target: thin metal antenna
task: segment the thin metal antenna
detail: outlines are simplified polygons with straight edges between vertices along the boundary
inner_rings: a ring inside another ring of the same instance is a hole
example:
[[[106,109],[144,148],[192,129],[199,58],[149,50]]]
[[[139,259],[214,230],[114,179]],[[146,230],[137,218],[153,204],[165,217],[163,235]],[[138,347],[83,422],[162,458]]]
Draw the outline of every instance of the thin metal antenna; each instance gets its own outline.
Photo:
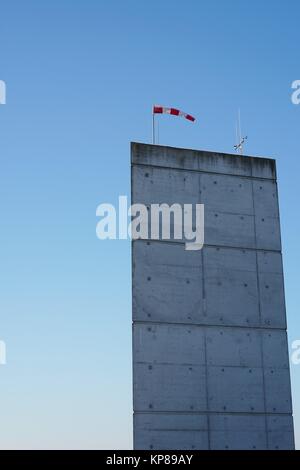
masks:
[[[248,138],[247,136],[243,137],[242,136],[241,129],[241,125],[240,108],[238,111],[238,121],[236,127],[237,140],[237,144],[235,145],[234,146],[235,150],[241,155],[243,155],[243,147],[245,143],[245,142]]]
[[[242,139],[241,128],[241,116],[240,109],[239,107],[238,114],[238,123],[239,137],[239,141],[240,143]],[[241,150],[241,155],[242,153],[242,148]]]

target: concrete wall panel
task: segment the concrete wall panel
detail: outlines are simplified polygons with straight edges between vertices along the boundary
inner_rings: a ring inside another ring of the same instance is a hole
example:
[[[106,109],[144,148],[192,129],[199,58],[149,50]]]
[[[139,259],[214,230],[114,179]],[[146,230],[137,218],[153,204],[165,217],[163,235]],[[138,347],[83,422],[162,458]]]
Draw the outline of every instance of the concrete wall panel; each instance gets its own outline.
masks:
[[[200,191],[200,178],[199,174],[195,172],[171,170],[172,169],[160,169],[149,167],[135,167],[133,176],[135,183],[133,187],[133,199],[136,203],[151,204],[157,204],[164,203],[171,204],[175,203],[186,204],[195,204],[201,202]]]
[[[206,383],[205,366],[172,364],[148,364],[134,363],[134,399],[136,411],[178,411],[183,412],[192,411],[196,412],[206,410]]]
[[[254,206],[256,215],[263,217],[273,217],[278,218],[279,216],[278,204],[277,193],[277,185],[275,181],[267,180],[268,181],[258,180],[252,180],[253,188]]]
[[[256,255],[254,251],[247,250],[243,249],[234,249],[218,247],[209,247],[205,246],[203,249],[204,259],[204,266],[210,268],[214,268],[222,270],[247,271],[251,272],[256,273]]]
[[[281,274],[265,273],[259,273],[260,298],[262,325],[277,328],[286,328],[285,303],[283,282],[283,278]]]
[[[288,349],[287,334],[285,330],[268,330],[266,331],[262,331],[263,343],[263,358],[264,366],[268,368],[289,368],[289,358]]]
[[[276,415],[267,417],[268,435],[269,450],[292,450],[295,448],[293,426],[293,420],[291,416],[285,416]]]
[[[259,303],[259,297],[257,285],[256,259],[255,252],[247,250],[237,250],[205,247],[203,251],[204,261],[204,274],[207,321],[208,324],[218,324],[244,326],[256,326],[260,324]]]
[[[252,171],[251,176],[257,178],[263,178],[276,180],[276,169],[275,160],[271,159],[262,158],[258,158],[252,157],[251,160],[251,169]]]
[[[206,304],[207,313],[206,320],[207,324],[238,326],[257,326],[259,323],[259,313],[257,287],[256,277],[254,273],[248,272],[241,273],[237,271],[233,271],[225,277],[227,272],[207,268],[205,271],[205,282]]]
[[[204,329],[195,326],[160,324],[144,324],[136,323],[134,326],[134,338],[135,362],[150,363],[178,364],[193,365],[205,365],[205,346]],[[180,343],[181,347],[177,347]]]
[[[225,212],[248,215],[253,215],[254,213],[253,209],[252,188],[251,179],[220,175],[201,174],[200,184],[201,188],[201,202],[204,203],[207,211]]]
[[[255,219],[256,235],[256,248],[263,250],[274,250],[281,251],[281,243],[280,232],[279,219],[277,218],[257,215]]]
[[[209,419],[210,427],[210,432],[211,450],[267,450],[267,439],[265,421],[264,416],[255,415],[251,416],[247,415],[223,415],[221,414],[217,415],[211,414]]]
[[[233,367],[208,367],[208,398],[210,411],[215,412],[255,412],[264,412],[263,379],[263,372],[261,368]]]
[[[259,272],[264,273],[272,273],[283,274],[282,260],[282,256],[280,252],[257,251],[258,268]]]
[[[289,369],[277,368],[265,368],[264,373],[266,401],[266,411],[270,413],[292,413],[291,394],[290,386]]]
[[[178,449],[185,450],[204,450],[208,448],[208,420],[206,415],[193,414],[176,414],[136,413],[134,420],[134,439],[135,449],[139,450],[145,449],[168,450],[174,450]]]
[[[148,145],[137,143],[132,143],[131,148],[131,161],[133,165],[148,165],[162,167],[168,167],[180,169],[188,169],[196,171],[209,172],[233,175],[239,175],[271,179],[276,179],[276,175],[275,160],[266,158],[257,158],[228,154],[170,147],[155,145]]]
[[[205,243],[211,245],[245,248],[255,248],[255,234],[254,217],[252,216],[227,213],[218,211],[212,212],[205,209]]]
[[[253,367],[262,367],[261,340],[260,336],[261,334],[259,330],[244,328],[207,328],[206,333],[207,363],[210,366],[220,366]]]
[[[180,322],[187,323],[201,323],[203,315],[201,252],[186,251],[183,244],[135,241],[133,245],[133,256],[134,260],[133,271],[133,316],[134,320],[158,321],[176,323]]]

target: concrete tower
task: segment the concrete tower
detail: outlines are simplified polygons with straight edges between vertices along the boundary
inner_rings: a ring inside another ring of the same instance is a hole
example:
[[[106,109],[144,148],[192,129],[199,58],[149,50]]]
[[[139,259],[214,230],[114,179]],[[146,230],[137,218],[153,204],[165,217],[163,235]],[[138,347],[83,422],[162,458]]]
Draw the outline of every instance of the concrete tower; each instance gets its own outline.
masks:
[[[132,242],[133,278],[133,360],[134,394],[134,449],[294,449],[294,440],[282,260],[275,160],[134,143],[131,149],[132,171],[132,202],[148,205],[155,203],[203,203],[205,207],[205,246],[199,251],[186,251],[184,241],[138,240]]]

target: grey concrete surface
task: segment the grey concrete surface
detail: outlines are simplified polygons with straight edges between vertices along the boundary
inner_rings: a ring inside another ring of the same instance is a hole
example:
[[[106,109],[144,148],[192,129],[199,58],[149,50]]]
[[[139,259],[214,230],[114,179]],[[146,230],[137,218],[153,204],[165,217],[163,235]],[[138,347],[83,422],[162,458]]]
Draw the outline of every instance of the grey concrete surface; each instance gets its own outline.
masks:
[[[150,204],[155,203],[203,203],[205,207],[205,245],[201,251],[186,251],[184,241],[138,240],[132,242],[133,365],[134,448],[142,449],[294,449],[294,441],[286,319],[276,172],[276,165],[273,159],[259,158],[133,143],[131,150],[132,176],[132,203]]]

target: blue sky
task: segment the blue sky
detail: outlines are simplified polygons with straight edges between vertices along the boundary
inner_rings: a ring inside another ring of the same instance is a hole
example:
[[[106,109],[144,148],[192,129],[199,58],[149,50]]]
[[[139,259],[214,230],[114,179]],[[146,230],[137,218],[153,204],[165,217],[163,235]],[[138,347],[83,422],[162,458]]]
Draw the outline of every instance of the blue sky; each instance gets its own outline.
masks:
[[[0,7],[0,79],[7,83],[7,104],[0,107],[0,209],[1,213],[0,252],[0,337],[7,345],[7,365],[0,368],[0,448],[130,448],[132,444],[131,403],[131,329],[130,245],[128,241],[99,241],[95,235],[97,205],[103,202],[116,203],[119,195],[130,193],[129,141],[151,142],[151,105],[155,103],[177,107],[197,116],[197,124],[165,116],[160,118],[160,144],[232,152],[235,141],[235,123],[237,111],[241,107],[243,129],[248,135],[247,154],[276,157],[278,171],[289,334],[290,342],[300,338],[298,287],[300,253],[298,204],[300,193],[298,178],[300,169],[299,150],[300,107],[291,103],[291,82],[300,78],[298,45],[300,5],[298,1],[218,0],[203,1],[71,0],[2,0]],[[292,365],[295,422],[299,448],[300,440],[300,368]]]

